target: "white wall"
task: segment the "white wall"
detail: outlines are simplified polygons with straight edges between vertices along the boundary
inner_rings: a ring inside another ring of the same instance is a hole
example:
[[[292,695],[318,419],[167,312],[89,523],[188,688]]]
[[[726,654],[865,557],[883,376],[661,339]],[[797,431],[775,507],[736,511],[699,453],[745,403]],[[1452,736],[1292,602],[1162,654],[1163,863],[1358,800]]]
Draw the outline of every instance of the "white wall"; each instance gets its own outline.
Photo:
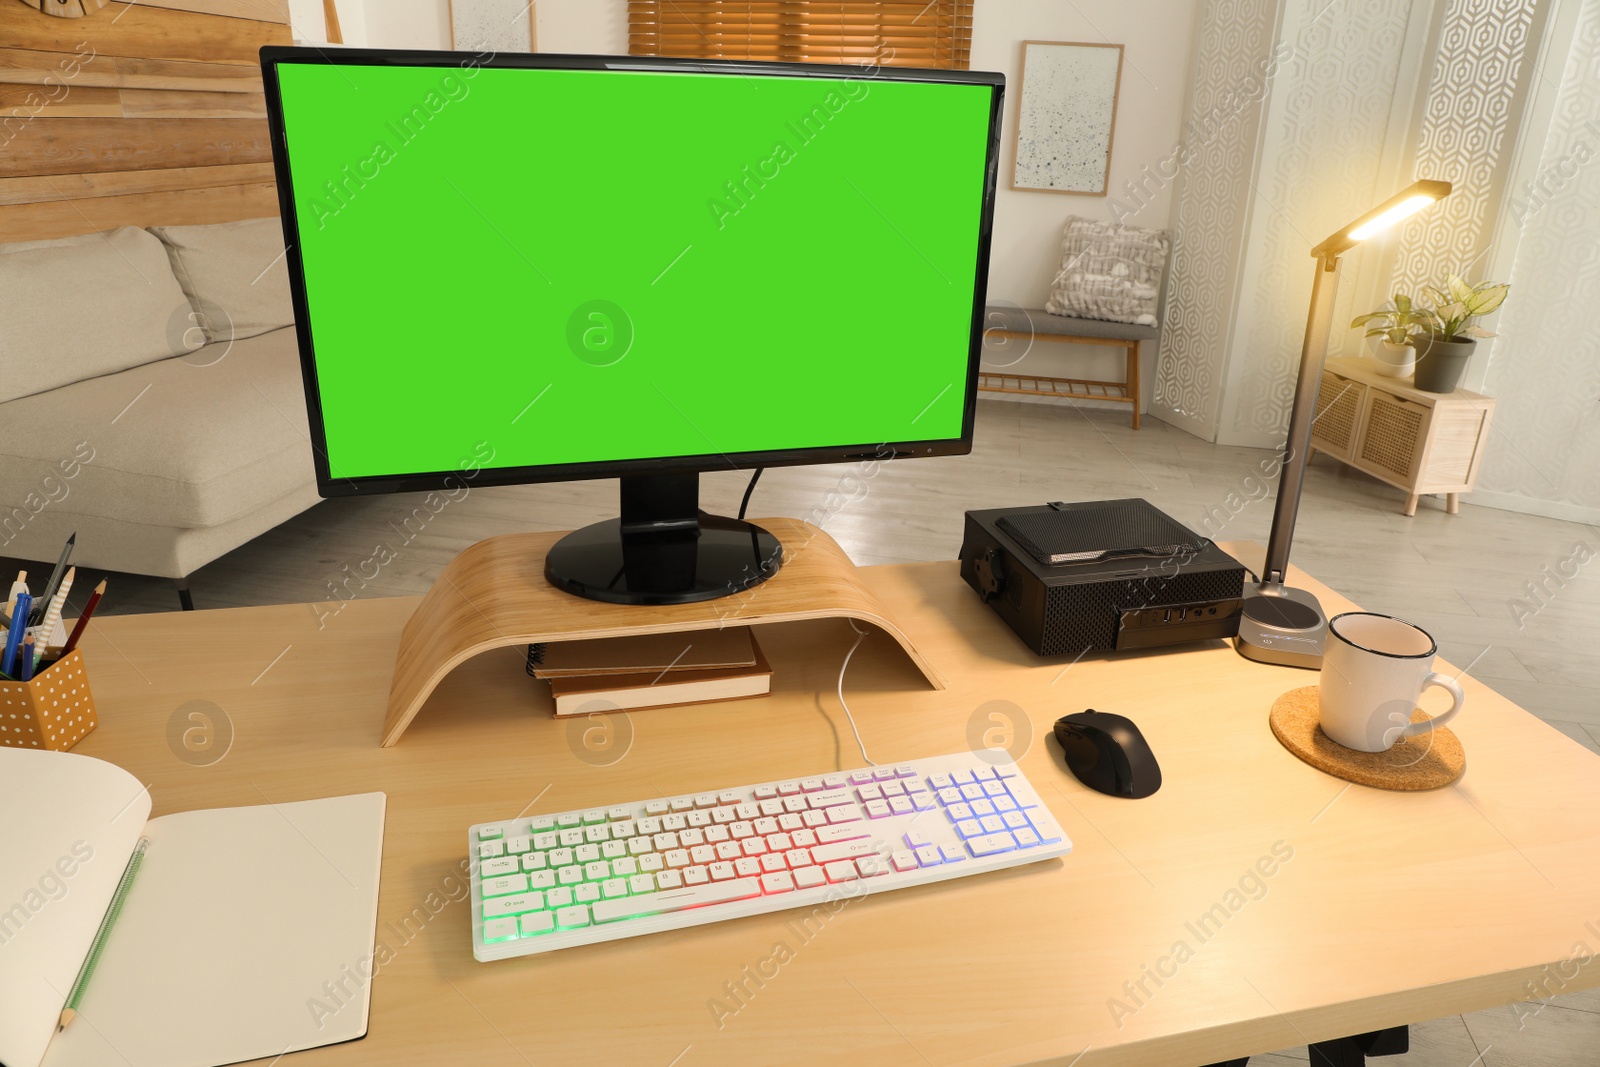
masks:
[[[291,31],[296,41],[314,44],[327,43],[325,15],[322,0],[289,0]],[[358,47],[367,46],[367,25],[366,0],[337,0],[337,10],[344,45]],[[374,0],[380,4],[386,0]]]

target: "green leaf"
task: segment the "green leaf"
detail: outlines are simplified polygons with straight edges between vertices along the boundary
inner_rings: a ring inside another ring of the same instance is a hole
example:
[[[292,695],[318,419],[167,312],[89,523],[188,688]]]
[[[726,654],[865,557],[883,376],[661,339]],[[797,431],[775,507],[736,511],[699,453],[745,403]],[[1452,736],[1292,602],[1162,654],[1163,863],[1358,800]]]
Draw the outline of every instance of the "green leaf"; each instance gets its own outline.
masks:
[[[1473,289],[1459,276],[1450,274],[1447,284],[1454,302],[1463,304],[1473,296]]]
[[[1429,286],[1424,286],[1421,290],[1430,303],[1437,307],[1447,304],[1451,302],[1441,291],[1436,288]]]
[[[1393,299],[1395,307],[1401,314],[1409,314],[1411,310],[1411,301],[1409,297],[1401,293],[1395,293]]]
[[[1351,322],[1351,328],[1358,328],[1367,324],[1373,321],[1382,320],[1388,321],[1392,313],[1386,312],[1372,312],[1358,317]]]
[[[1487,315],[1492,313],[1502,305],[1508,294],[1509,284],[1491,285],[1481,290],[1477,295],[1474,304],[1473,315]]]

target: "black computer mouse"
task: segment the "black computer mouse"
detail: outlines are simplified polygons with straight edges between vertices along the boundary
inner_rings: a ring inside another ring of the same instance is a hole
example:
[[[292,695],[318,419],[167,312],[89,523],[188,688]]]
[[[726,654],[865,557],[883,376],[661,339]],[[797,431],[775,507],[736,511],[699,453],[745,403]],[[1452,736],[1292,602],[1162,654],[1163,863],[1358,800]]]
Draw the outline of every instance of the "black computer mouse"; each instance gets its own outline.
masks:
[[[1090,710],[1062,717],[1055,723],[1054,732],[1063,749],[1067,766],[1084,785],[1105,794],[1136,799],[1150,796],[1160,789],[1162,780],[1160,768],[1148,744],[1134,723],[1121,715]]]

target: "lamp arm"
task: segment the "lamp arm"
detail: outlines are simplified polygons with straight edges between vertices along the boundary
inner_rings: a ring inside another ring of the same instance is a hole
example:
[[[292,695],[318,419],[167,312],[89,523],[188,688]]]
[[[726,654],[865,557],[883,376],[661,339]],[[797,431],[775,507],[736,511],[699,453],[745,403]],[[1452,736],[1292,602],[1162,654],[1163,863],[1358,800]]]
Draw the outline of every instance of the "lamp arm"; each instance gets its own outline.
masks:
[[[1308,320],[1292,405],[1278,492],[1261,578],[1262,585],[1281,585],[1285,580],[1291,545],[1307,463],[1323,364],[1326,356],[1337,285],[1338,253],[1323,252],[1317,255],[1317,265]]]

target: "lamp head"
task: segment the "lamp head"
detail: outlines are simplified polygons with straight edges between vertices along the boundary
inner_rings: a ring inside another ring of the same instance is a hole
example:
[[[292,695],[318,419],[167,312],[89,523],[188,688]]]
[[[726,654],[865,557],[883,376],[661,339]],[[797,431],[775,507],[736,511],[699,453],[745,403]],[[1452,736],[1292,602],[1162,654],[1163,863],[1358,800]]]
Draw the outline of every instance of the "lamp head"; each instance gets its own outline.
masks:
[[[1420,180],[1341,229],[1311,250],[1316,258],[1333,259],[1358,243],[1387,230],[1396,224],[1450,194],[1452,187],[1448,181]]]

